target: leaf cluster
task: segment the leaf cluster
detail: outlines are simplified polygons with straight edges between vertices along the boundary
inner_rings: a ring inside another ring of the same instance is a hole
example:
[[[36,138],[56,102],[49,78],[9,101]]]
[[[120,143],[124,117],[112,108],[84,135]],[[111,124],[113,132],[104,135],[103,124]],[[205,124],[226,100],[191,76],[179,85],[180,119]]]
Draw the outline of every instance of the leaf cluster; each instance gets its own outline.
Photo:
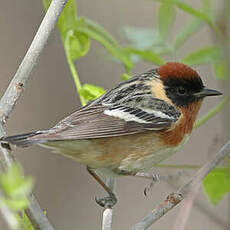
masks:
[[[28,197],[32,191],[33,185],[34,184],[32,178],[28,176],[24,176],[21,168],[19,164],[15,163],[8,168],[6,172],[0,174],[0,186],[2,190],[3,194],[1,195],[3,195],[0,200],[0,205],[6,205],[17,217],[18,221],[23,228],[23,229],[28,230],[34,230],[34,229],[28,218],[24,212],[24,211],[29,205],[29,201]],[[23,213],[20,216],[19,213]]]
[[[33,182],[32,178],[23,176],[22,171],[19,165],[18,164],[14,164],[4,173],[0,174],[0,181],[1,187],[5,195],[5,197],[0,201],[4,203],[8,206],[8,207],[14,211],[19,211],[26,208],[29,205],[27,197],[30,193],[32,189],[33,183]]]
[[[77,90],[83,105],[87,103],[88,101],[96,98],[106,91],[100,87],[87,84],[81,85],[80,81],[74,62],[88,53],[90,48],[90,44],[92,40],[99,42],[112,56],[122,63],[126,71],[129,72],[131,71],[133,64],[129,55],[125,51],[112,36],[102,27],[96,23],[86,18],[81,17],[77,17],[77,9],[76,4],[74,0],[69,0],[59,19],[57,26],[61,36],[65,51],[68,63],[74,79]],[[51,0],[43,0],[44,5],[46,10],[47,10],[50,4]]]

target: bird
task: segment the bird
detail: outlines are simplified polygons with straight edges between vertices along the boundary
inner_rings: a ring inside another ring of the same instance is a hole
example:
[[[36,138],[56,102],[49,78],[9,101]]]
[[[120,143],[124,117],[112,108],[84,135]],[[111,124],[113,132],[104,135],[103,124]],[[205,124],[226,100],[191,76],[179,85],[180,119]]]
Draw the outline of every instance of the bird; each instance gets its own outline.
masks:
[[[122,175],[135,175],[139,172],[143,172],[152,169],[157,164],[166,159],[178,151],[188,139],[191,133],[203,100],[206,96],[214,96],[223,95],[219,91],[205,87],[197,71],[184,64],[176,62],[168,62],[157,68],[152,69],[144,73],[134,76],[127,80],[122,82],[98,98],[81,107],[49,129],[11,136],[2,137],[0,141],[3,145],[10,144],[22,147],[26,147],[32,145],[38,145],[47,148],[56,153],[64,155],[87,166],[88,171],[102,186],[107,191],[108,196],[95,201],[104,208],[106,204],[111,208],[118,200],[113,192],[103,181],[99,175],[107,175],[111,176]]]

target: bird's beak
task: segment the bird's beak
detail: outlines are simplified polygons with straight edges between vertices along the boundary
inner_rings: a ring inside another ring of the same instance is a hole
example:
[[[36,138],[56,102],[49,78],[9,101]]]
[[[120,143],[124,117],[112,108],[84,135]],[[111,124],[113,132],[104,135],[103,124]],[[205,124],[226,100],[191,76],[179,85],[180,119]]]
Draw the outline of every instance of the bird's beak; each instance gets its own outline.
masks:
[[[199,97],[213,96],[217,96],[222,95],[222,93],[216,90],[205,88],[204,88],[199,92],[194,93],[194,96]]]

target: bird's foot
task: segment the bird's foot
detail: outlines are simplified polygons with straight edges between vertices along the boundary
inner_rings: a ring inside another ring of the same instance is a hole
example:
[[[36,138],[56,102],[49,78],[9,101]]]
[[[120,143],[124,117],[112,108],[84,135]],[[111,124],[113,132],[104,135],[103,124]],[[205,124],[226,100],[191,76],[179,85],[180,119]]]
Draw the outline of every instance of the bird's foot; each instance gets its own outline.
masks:
[[[101,207],[106,208],[111,208],[117,203],[117,199],[114,193],[110,192],[109,194],[110,195],[102,198],[97,198],[97,197],[95,198],[97,205],[98,203]]]
[[[121,170],[117,173],[120,175],[133,176],[142,178],[151,179],[151,183],[146,187],[145,187],[144,191],[144,195],[147,197],[148,194],[150,190],[151,190],[155,183],[160,181],[160,176],[157,174],[150,173],[138,172],[133,172],[122,170]]]
[[[147,197],[149,192],[153,187],[155,184],[155,183],[160,181],[160,176],[157,174],[151,174],[151,180],[150,184],[146,187],[145,187],[144,191],[144,195]]]

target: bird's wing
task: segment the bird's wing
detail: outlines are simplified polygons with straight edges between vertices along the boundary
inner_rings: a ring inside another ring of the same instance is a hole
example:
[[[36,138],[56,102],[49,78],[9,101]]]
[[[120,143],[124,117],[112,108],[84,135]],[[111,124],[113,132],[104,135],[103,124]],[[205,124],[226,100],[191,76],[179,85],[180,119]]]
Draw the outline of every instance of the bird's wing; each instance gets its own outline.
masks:
[[[148,96],[143,99],[143,95],[138,97],[129,98],[129,101],[125,101],[121,104],[113,103],[106,103],[99,101],[93,102],[87,106],[75,112],[60,122],[47,133],[42,134],[43,138],[50,140],[70,140],[99,138],[126,135],[144,132],[150,130],[156,131],[170,128],[172,124],[178,119],[179,113],[175,108],[169,105],[162,100]],[[147,108],[146,102],[152,104],[152,108]],[[143,103],[137,103],[142,100]],[[141,99],[137,98],[141,97]]]
[[[70,140],[89,139],[127,135],[149,131],[165,130],[171,128],[171,125],[178,120],[181,114],[175,107],[154,96],[149,83],[152,79],[159,80],[155,69],[148,72],[132,78],[127,81],[123,82],[94,101],[76,111],[61,121],[55,126],[49,130],[42,131],[26,134],[2,138],[0,141],[6,141],[16,145],[25,146],[36,143],[43,143],[47,141]]]

